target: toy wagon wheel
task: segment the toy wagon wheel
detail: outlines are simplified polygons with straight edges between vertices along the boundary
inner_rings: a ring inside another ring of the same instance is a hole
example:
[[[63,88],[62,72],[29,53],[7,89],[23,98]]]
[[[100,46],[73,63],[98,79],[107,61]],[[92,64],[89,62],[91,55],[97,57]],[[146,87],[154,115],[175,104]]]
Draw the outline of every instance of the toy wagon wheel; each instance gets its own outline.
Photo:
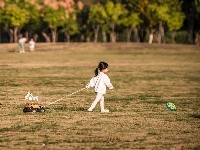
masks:
[[[27,112],[27,109],[25,108],[24,107],[23,112]]]
[[[35,114],[36,110],[31,106],[30,108],[30,112],[34,112]]]
[[[44,108],[40,106],[40,112],[45,112],[45,109]]]

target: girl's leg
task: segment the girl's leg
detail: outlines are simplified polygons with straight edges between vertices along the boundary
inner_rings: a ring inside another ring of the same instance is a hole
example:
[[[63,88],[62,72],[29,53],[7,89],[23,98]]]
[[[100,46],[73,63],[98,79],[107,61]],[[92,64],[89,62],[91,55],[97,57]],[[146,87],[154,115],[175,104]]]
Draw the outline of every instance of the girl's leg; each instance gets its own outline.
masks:
[[[104,109],[104,97],[103,94],[100,100],[100,106],[102,112]]]
[[[22,53],[23,49],[22,45],[19,41],[18,45],[19,43],[19,52]]]
[[[104,109],[104,96],[103,94],[100,100],[101,113],[102,112],[109,112],[109,110],[108,109]]]
[[[24,44],[21,44],[23,54],[25,52],[24,49]]]
[[[97,92],[96,97],[94,101],[88,110],[88,111],[92,111],[95,107],[98,102],[99,102],[103,95],[104,94],[98,93]]]

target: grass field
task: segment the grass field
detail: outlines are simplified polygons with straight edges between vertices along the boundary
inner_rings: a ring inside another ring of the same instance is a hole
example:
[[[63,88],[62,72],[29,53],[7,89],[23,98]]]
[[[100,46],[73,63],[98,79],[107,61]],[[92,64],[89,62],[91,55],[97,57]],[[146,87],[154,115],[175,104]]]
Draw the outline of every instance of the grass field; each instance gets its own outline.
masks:
[[[146,44],[124,43],[109,44],[77,43],[65,44],[61,43],[55,44],[47,44],[41,43],[36,45],[36,52],[29,52],[27,48],[25,54],[18,54],[18,44],[0,44],[0,104],[0,116],[1,120],[0,125],[0,149],[4,150],[11,149],[35,150],[44,149],[52,150],[85,149],[150,149],[159,150],[163,149],[172,150],[196,150],[200,149],[200,47],[185,45],[150,45]],[[23,109],[26,102],[24,99],[27,91],[31,91],[35,95],[39,96],[39,101],[41,105],[46,105],[84,87],[93,75],[94,70],[100,61],[105,61],[109,63],[109,70],[108,74],[115,89],[113,90],[107,90],[105,97],[105,107],[109,109],[110,113],[100,113],[99,103],[93,112],[86,112],[93,101],[95,97],[93,89],[85,90],[47,107],[45,113],[23,113]],[[171,111],[167,109],[166,102],[176,103],[177,111]]]

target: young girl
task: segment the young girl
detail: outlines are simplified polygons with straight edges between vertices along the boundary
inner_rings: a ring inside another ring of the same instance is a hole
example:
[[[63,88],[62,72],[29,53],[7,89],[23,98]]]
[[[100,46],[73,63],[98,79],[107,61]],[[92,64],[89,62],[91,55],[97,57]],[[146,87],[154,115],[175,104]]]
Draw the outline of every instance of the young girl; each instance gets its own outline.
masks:
[[[31,52],[33,52],[35,48],[35,43],[33,39],[31,37],[31,40],[29,42],[29,47]]]
[[[98,102],[100,101],[100,104],[101,112],[109,112],[109,110],[105,109],[104,108],[104,95],[106,92],[106,85],[109,89],[113,89],[113,85],[110,83],[110,79],[109,78],[106,74],[108,71],[108,64],[105,62],[100,62],[98,66],[99,67],[95,69],[95,72],[94,70],[95,75],[86,86],[86,90],[87,89],[91,87],[94,87],[94,90],[96,94],[96,97],[94,101],[88,110],[88,111],[92,111],[95,107]]]

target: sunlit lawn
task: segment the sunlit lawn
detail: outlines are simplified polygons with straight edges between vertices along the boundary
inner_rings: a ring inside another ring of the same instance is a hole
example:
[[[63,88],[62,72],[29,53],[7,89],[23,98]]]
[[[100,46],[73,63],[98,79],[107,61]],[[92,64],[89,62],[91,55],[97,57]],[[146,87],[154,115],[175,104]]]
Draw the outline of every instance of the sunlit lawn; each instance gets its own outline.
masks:
[[[183,149],[200,149],[200,47],[185,45],[154,45],[129,43],[103,44],[86,43],[56,44],[47,44],[37,43],[35,52],[29,52],[26,44],[26,54],[18,54],[18,44],[0,44],[0,104],[0,114],[1,118],[0,127],[0,149],[90,149],[174,149],[178,150]],[[39,96],[39,100],[40,104],[45,106],[82,88],[87,84],[94,73],[99,61],[106,61],[109,65],[109,70],[108,74],[115,89],[111,91],[107,90],[105,97],[105,107],[109,109],[111,113],[100,113],[99,105],[95,108],[94,112],[87,112],[87,110],[94,99],[95,95],[92,89],[82,91],[72,96],[67,97],[56,103],[48,106],[44,113],[23,113],[23,109],[26,102],[24,99],[27,91],[31,91],[35,95]],[[167,109],[166,102],[173,102],[176,106],[178,111],[171,111]]]

